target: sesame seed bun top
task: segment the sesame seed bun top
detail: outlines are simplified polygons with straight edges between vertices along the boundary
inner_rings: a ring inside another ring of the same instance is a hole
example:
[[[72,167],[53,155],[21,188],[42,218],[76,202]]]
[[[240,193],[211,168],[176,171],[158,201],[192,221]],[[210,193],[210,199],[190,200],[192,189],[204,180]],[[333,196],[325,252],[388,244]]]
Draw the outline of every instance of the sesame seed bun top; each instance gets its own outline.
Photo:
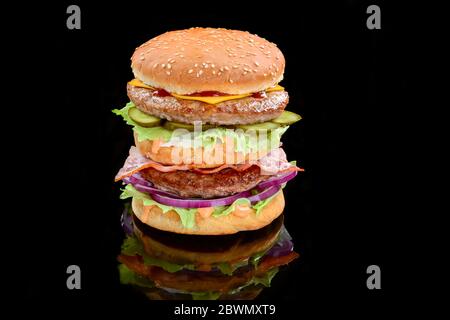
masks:
[[[180,94],[188,94],[205,91],[216,91],[229,94],[243,94],[261,91],[273,86],[283,79],[285,61],[282,52],[272,43],[262,38],[243,31],[209,28],[192,28],[190,29],[167,32],[148,41],[136,49],[131,59],[133,72],[136,78],[151,86],[164,89],[169,92]]]

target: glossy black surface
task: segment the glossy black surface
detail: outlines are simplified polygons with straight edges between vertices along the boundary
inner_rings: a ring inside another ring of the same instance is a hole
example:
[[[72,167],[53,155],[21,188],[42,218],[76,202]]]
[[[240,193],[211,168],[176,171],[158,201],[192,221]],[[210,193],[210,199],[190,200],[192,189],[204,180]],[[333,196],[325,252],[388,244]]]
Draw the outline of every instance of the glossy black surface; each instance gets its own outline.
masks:
[[[277,43],[285,55],[287,63],[283,85],[291,95],[288,109],[300,114],[305,118],[290,128],[283,138],[284,148],[290,161],[295,159],[307,170],[286,186],[285,222],[301,257],[276,277],[272,288],[263,292],[259,298],[266,301],[286,301],[284,314],[291,314],[309,306],[338,303],[342,308],[357,301],[376,305],[399,283],[394,274],[405,266],[394,263],[404,250],[397,246],[398,232],[409,218],[398,202],[398,171],[404,164],[391,164],[403,143],[393,138],[404,118],[412,110],[405,93],[412,70],[408,65],[410,32],[405,21],[407,6],[397,10],[385,7],[382,30],[373,33],[365,27],[366,4],[353,1],[339,3],[296,6],[280,2],[265,6],[259,4],[228,3],[217,9],[211,2],[203,5],[155,3],[94,4],[82,3],[82,31],[68,31],[65,25],[67,2],[56,5],[37,4],[18,8],[7,29],[13,40],[9,47],[14,56],[9,60],[15,71],[8,97],[13,100],[4,107],[20,105],[21,112],[7,117],[14,127],[4,135],[10,142],[5,148],[13,162],[6,171],[16,215],[20,221],[21,236],[13,236],[14,268],[20,276],[15,286],[28,303],[55,304],[63,302],[75,307],[89,303],[110,307],[125,306],[148,307],[148,300],[119,285],[116,259],[123,237],[119,221],[123,202],[118,199],[120,185],[112,182],[125,157],[132,142],[131,128],[111,113],[111,109],[123,106],[127,102],[126,83],[132,76],[129,65],[129,59],[135,47],[150,38],[168,30],[197,26],[217,26],[247,30]],[[384,292],[369,292],[365,287],[366,267],[373,262],[385,270],[383,278]],[[82,291],[69,291],[66,287],[66,266],[78,264],[82,271]],[[24,156],[13,157],[19,150]]]

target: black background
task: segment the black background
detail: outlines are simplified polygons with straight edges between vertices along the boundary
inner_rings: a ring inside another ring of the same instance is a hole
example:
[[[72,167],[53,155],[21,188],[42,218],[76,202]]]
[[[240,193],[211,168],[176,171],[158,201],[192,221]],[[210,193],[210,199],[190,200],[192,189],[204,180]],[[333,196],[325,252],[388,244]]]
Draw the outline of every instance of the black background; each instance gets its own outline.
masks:
[[[185,3],[165,2],[109,4],[95,5],[79,0],[82,13],[82,30],[67,30],[65,12],[68,4],[24,6],[15,10],[17,18],[8,23],[13,53],[10,66],[15,68],[10,97],[13,104],[20,105],[10,116],[20,122],[19,130],[9,131],[12,166],[21,168],[20,180],[15,171],[9,181],[15,208],[10,215],[19,232],[12,249],[20,262],[16,263],[22,282],[15,287],[28,304],[37,303],[44,307],[62,303],[77,306],[91,303],[117,309],[131,305],[156,310],[148,301],[126,288],[119,285],[115,259],[123,237],[119,222],[122,203],[118,198],[120,185],[113,183],[113,177],[122,164],[132,142],[131,128],[111,113],[111,109],[121,107],[128,101],[125,85],[132,77],[129,59],[136,46],[165,31],[198,26],[224,27],[250,31],[276,43],[284,53],[287,63],[283,85],[291,95],[288,109],[301,114],[305,119],[290,128],[283,138],[285,150],[290,160],[296,159],[307,172],[298,176],[286,189],[285,222],[301,258],[276,276],[272,288],[265,290],[260,297],[266,301],[278,301],[282,315],[312,307],[333,304],[339,309],[353,310],[354,304],[379,307],[390,301],[403,281],[397,261],[402,255],[401,227],[402,215],[396,184],[401,178],[396,170],[401,135],[393,136],[395,115],[404,111],[408,98],[405,93],[409,85],[407,12],[379,3],[382,11],[382,30],[366,29],[366,2],[350,1],[294,5],[283,2],[260,3],[226,2]],[[372,264],[380,265],[382,272],[382,291],[369,291],[366,287],[366,267]],[[69,291],[66,287],[66,267],[71,264],[80,265],[82,272],[82,290]],[[170,308],[164,304],[158,311],[168,314]]]

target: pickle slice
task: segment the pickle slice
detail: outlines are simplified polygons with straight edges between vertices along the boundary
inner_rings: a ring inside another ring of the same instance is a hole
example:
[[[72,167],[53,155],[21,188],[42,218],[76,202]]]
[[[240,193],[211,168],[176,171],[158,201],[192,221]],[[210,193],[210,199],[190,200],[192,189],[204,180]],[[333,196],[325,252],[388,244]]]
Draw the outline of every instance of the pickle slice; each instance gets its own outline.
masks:
[[[160,125],[161,119],[145,113],[141,111],[135,107],[134,107],[130,109],[129,108],[128,114],[132,120],[142,127],[154,127]]]
[[[279,127],[279,125],[275,123],[269,122],[265,122],[261,123],[252,124],[244,125],[238,125],[237,127],[242,129],[245,130],[250,130],[261,131],[275,129]]]
[[[172,131],[178,129],[185,129],[189,131],[194,131],[195,128],[193,124],[180,123],[178,122],[166,121],[163,126],[167,129]],[[214,127],[213,125],[204,124],[203,123],[201,127],[202,131],[204,131],[210,129]]]
[[[303,118],[299,115],[295,113],[288,111],[283,111],[283,113],[278,117],[270,121],[272,122],[281,125],[290,125],[302,119]]]

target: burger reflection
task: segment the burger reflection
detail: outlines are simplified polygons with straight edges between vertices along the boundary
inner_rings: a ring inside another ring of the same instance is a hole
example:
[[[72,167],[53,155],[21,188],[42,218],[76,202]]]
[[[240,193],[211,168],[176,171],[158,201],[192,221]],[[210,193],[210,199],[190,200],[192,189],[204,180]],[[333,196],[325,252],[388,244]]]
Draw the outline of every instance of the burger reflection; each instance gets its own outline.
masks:
[[[279,217],[266,227],[255,231],[240,232],[232,235],[215,236],[181,235],[167,232],[152,228],[140,222],[127,209],[122,217],[122,224],[127,234],[118,257],[119,263],[120,280],[122,284],[131,285],[142,291],[149,299],[156,300],[251,300],[256,298],[265,287],[269,287],[272,279],[278,272],[280,267],[288,264],[300,256],[293,249],[293,243],[283,224],[283,215]]]

